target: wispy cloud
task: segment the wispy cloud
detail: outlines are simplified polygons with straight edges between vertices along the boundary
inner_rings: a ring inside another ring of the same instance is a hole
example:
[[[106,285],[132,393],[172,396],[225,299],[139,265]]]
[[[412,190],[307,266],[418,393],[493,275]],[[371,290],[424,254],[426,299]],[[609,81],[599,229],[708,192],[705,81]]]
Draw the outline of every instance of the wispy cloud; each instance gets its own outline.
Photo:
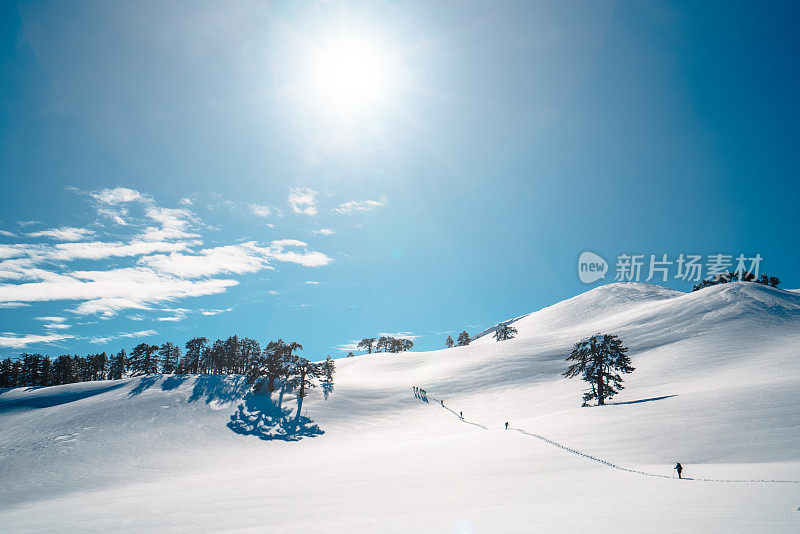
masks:
[[[9,231],[4,230],[0,230],[0,236],[9,237],[16,237],[18,236],[14,233]]]
[[[94,337],[89,340],[90,343],[95,344],[104,344],[114,340],[125,338],[136,338],[147,337],[157,335],[157,331],[153,330],[143,330],[141,331],[124,333],[120,333],[115,335],[104,337]]]
[[[201,315],[208,316],[213,316],[232,311],[234,309],[232,308],[227,308],[225,309],[201,309],[200,311]]]
[[[29,233],[26,235],[29,237],[46,237],[61,241],[79,241],[87,238],[93,235],[93,231],[85,228],[67,227],[61,227]]]
[[[313,235],[319,235],[328,236],[333,235],[337,232],[335,230],[327,228],[323,228],[316,230],[312,230]]]
[[[248,208],[252,214],[261,217],[269,217],[275,215],[280,215],[280,211],[275,208],[271,206],[259,204],[249,204]]]
[[[363,201],[350,201],[342,203],[337,207],[332,210],[335,213],[346,215],[351,215],[357,212],[361,212],[370,211],[376,208],[384,206],[384,203],[376,200],[365,200]]]
[[[377,335],[381,336],[394,337],[394,338],[401,339],[416,340],[421,336],[415,334],[411,332],[396,332],[394,333],[381,333]]]
[[[303,214],[313,216],[318,213],[318,209],[316,205],[316,197],[318,193],[312,189],[307,187],[298,187],[290,190],[288,202],[294,213]]]
[[[22,335],[12,334],[8,334],[0,335],[0,347],[7,348],[18,349],[26,347],[29,345],[41,343],[51,343],[73,338],[76,336],[65,334],[60,334],[52,333],[50,334],[26,334]]]

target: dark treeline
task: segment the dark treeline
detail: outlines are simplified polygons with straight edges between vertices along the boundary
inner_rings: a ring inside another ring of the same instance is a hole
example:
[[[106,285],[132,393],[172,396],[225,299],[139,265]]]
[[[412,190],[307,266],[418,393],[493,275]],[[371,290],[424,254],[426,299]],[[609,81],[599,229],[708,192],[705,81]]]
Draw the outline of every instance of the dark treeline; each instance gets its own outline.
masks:
[[[263,352],[258,341],[233,335],[225,340],[217,340],[212,343],[205,337],[195,337],[186,342],[184,353],[177,344],[169,342],[159,345],[141,343],[132,348],[128,354],[124,349],[113,356],[105,352],[83,356],[77,355],[62,355],[52,359],[47,355],[24,353],[18,358],[0,360],[0,387],[47,386],[97,380],[110,380],[155,373],[176,374],[234,374],[251,375],[261,369],[264,361],[278,347],[281,351],[281,359],[286,359],[286,366],[291,368],[308,361],[294,355],[292,351],[303,350],[299,343],[270,342]],[[284,347],[292,347],[287,354]]]
[[[777,287],[780,283],[780,278],[762,273],[760,277],[756,278],[751,272],[725,272],[704,280],[693,286],[692,292],[708,287],[721,284],[744,281],[745,282],[752,282],[773,287]]]
[[[358,342],[357,349],[365,350],[369,353],[378,352],[396,353],[410,350],[414,344],[412,340],[402,338],[398,339],[391,336],[382,336],[378,338],[365,338]]]

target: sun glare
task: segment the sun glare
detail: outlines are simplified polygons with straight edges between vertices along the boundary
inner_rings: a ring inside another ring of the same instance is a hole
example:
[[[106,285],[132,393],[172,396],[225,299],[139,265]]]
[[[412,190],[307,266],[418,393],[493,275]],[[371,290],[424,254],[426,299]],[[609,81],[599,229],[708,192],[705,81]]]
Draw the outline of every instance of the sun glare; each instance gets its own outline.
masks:
[[[385,105],[392,100],[393,84],[398,82],[398,66],[393,64],[390,52],[375,39],[360,37],[343,37],[324,39],[319,45],[312,47],[305,65],[308,95],[320,114],[338,116],[345,115],[354,119],[361,115],[366,115],[377,112],[380,106]]]
[[[365,8],[355,13],[336,1],[317,5],[300,19],[287,33],[286,41],[276,60],[276,81],[282,105],[290,122],[308,139],[329,149],[364,151],[387,145],[400,137],[412,127],[426,106],[431,85],[429,53],[425,41],[416,25],[398,9],[381,2],[358,4]]]

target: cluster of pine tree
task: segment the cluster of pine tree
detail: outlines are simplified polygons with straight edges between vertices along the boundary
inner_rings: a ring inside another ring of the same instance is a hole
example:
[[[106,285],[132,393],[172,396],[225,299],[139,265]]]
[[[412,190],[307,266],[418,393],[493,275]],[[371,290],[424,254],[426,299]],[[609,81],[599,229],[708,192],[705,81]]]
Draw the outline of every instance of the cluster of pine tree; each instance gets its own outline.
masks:
[[[26,353],[15,359],[7,358],[0,361],[0,387],[48,386],[87,381],[119,379],[128,376],[136,376],[153,373],[204,374],[240,374],[249,376],[261,369],[265,360],[278,349],[288,360],[286,365],[293,368],[291,362],[301,361],[292,352],[303,348],[296,342],[286,344],[281,340],[269,342],[263,353],[258,341],[233,335],[225,340],[217,340],[212,343],[205,337],[195,337],[185,343],[185,353],[175,343],[167,342],[159,346],[143,343],[136,345],[128,355],[124,349],[115,355],[109,356],[106,352],[84,356],[72,355],[63,355],[51,360],[47,355]],[[333,363],[329,356],[321,375],[311,372],[311,378],[332,376]],[[284,347],[290,347],[287,357]],[[332,391],[332,378],[329,385]],[[324,364],[309,364],[313,366]]]
[[[469,345],[471,340],[469,335],[466,331],[462,331],[458,336],[455,342],[449,334],[445,342],[446,348],[451,348],[454,346],[465,346]]]
[[[379,338],[365,338],[358,342],[357,348],[361,350],[365,350],[369,353],[378,352],[383,352],[396,353],[410,350],[414,344],[412,340],[400,338],[400,339],[389,336],[382,336]]]
[[[697,284],[693,286],[693,291],[720,284],[743,281],[756,283],[776,287],[780,284],[780,278],[762,273],[760,277],[756,278],[751,272],[725,272],[703,280]]]

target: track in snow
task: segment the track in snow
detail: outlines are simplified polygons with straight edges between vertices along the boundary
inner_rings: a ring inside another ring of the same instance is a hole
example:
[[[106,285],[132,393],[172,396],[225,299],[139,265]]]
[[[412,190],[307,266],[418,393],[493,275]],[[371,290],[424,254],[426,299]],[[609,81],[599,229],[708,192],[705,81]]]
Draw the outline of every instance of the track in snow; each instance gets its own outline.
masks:
[[[509,426],[507,430],[513,430],[528,436],[533,437],[568,452],[621,471],[627,472],[649,477],[673,479],[674,476],[647,472],[618,465],[606,460],[590,455],[569,447],[550,439],[545,436],[527,431],[521,428],[517,428]],[[800,484],[800,481],[794,480],[743,479],[723,479],[701,478],[684,477],[682,480],[709,482],[736,483],[773,483]],[[442,399],[438,399],[434,397],[415,393],[415,398],[424,402],[430,405],[429,399],[433,401],[437,405],[451,413],[458,418],[461,422],[478,427],[484,430],[490,430],[490,428],[481,424],[464,419],[461,414],[450,408],[445,405]]]

